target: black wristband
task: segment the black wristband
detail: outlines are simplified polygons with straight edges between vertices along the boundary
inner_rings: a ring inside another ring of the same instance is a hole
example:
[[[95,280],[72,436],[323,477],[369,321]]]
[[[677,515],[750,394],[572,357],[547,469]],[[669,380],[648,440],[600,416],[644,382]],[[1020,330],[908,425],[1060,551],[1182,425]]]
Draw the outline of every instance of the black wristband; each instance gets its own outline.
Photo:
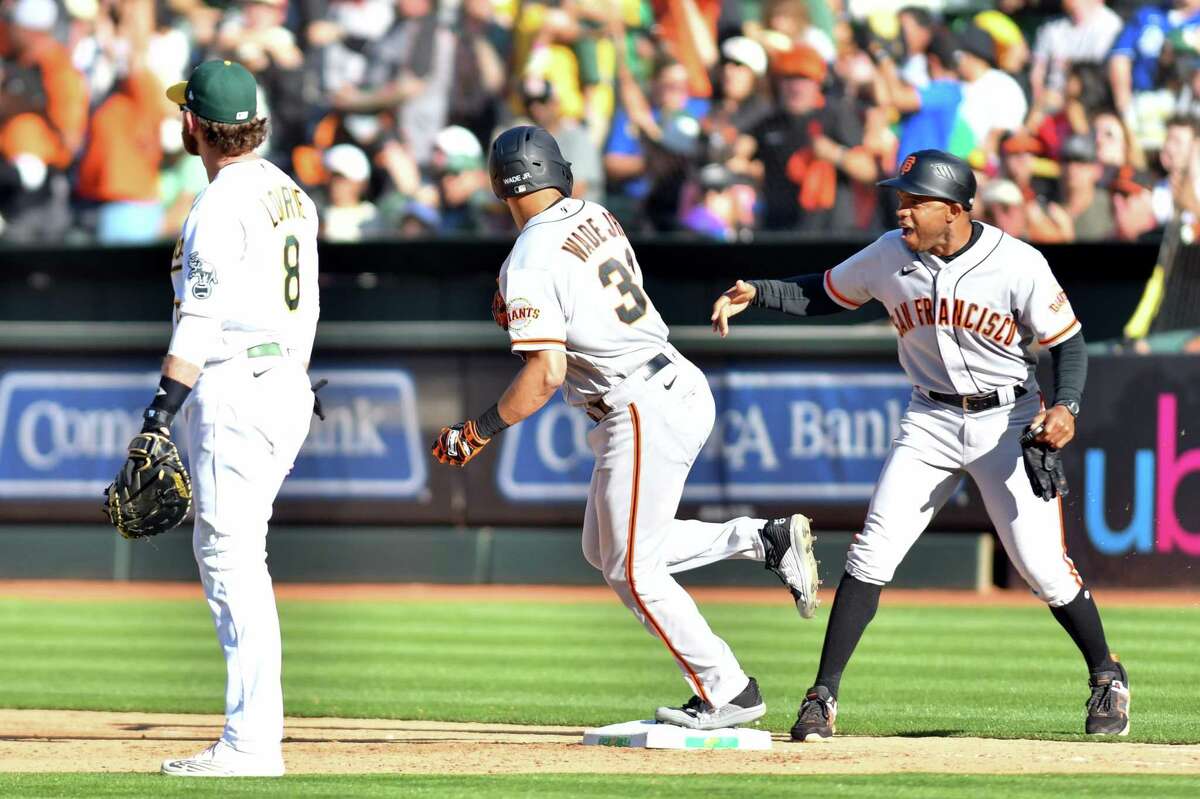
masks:
[[[511,426],[501,418],[498,408],[498,404],[494,404],[475,420],[475,426],[477,433],[485,439],[489,439],[498,433]]]
[[[159,388],[152,402],[143,414],[144,422],[142,432],[148,432],[163,429],[169,429],[175,415],[179,410],[191,391],[191,387],[164,375],[160,381]]]
[[[164,410],[148,407],[143,413],[143,424],[141,432],[145,433],[150,432],[157,432],[161,430],[165,430],[169,431],[170,426],[174,418],[174,414]]]
[[[192,389],[188,386],[178,381],[164,375],[160,381],[159,388],[149,408],[157,410],[162,410],[174,415],[179,411]]]

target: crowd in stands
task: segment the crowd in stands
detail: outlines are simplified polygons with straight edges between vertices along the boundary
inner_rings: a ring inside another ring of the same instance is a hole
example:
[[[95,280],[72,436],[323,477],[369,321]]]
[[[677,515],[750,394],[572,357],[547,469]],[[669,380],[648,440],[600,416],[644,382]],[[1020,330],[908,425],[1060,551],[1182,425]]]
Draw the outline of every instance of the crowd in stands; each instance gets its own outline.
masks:
[[[688,234],[727,242],[779,234],[865,240],[893,227],[894,198],[874,186],[919,148],[942,148],[970,160],[980,181],[975,214],[1032,243],[1142,239],[1200,218],[1200,0],[999,0],[582,0],[0,0],[0,241],[134,243],[173,238],[208,176],[181,148],[179,112],[162,93],[206,58],[237,59],[257,76],[271,132],[260,153],[293,175],[319,201],[326,240],[506,232],[512,221],[490,192],[486,148],[498,129],[529,120],[553,132],[574,169],[576,195],[606,203],[631,231]]]

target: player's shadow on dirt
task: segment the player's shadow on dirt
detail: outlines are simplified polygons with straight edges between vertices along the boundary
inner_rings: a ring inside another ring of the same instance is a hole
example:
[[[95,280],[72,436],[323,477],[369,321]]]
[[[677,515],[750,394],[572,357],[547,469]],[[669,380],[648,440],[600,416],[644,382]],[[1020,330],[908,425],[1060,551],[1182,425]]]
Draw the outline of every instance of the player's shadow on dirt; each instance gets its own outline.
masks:
[[[396,744],[472,743],[481,744],[501,743],[507,745],[545,742],[541,741],[508,741],[505,736],[529,734],[539,736],[579,739],[582,730],[546,730],[526,731],[507,729],[475,729],[466,731],[453,727],[374,727],[334,728],[301,724],[288,724],[289,730],[328,730],[331,734],[323,736],[287,735],[283,743]],[[160,734],[140,737],[141,740],[159,740],[194,741],[211,740],[210,735],[167,734],[162,730],[177,729],[195,729],[212,730],[213,724],[179,724],[146,722],[116,725],[119,729],[132,732],[159,732]],[[7,740],[124,740],[125,736],[118,735],[104,736],[57,736],[31,735],[0,739]],[[424,733],[427,737],[398,738],[394,737],[351,737],[356,733],[362,733],[368,731],[395,733]],[[435,736],[440,732],[449,734],[442,737]]]
[[[909,738],[942,737],[960,737],[967,734],[967,730],[932,729],[934,730],[913,730],[894,733],[894,737]]]

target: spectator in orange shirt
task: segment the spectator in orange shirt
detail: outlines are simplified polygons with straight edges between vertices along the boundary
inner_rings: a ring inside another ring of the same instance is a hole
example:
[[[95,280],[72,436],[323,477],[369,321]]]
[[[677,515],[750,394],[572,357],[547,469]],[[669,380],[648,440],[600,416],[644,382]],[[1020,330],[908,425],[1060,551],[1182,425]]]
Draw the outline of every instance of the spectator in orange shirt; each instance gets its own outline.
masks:
[[[10,161],[22,154],[34,155],[49,166],[64,170],[69,167],[83,141],[87,125],[88,93],[84,78],[73,66],[67,49],[54,38],[53,32],[58,16],[58,7],[53,0],[19,0],[12,9],[7,25],[0,22],[0,54],[3,58],[3,76],[0,85],[0,154]]]
[[[93,115],[85,151],[79,163],[77,193],[81,199],[99,204],[96,225],[97,239],[103,244],[150,242],[163,237],[163,211],[159,196],[158,172],[162,157],[161,133],[162,121],[170,109],[158,80],[145,66],[149,38],[154,29],[154,0],[124,0],[120,10],[119,27],[129,42],[128,73],[115,92],[102,103]]]
[[[157,80],[148,70],[138,69],[125,79],[118,90],[102,103],[93,116],[87,145],[80,163],[77,193],[81,198],[99,203],[96,231],[97,239],[104,244],[149,242],[161,238],[163,215],[158,188],[158,170],[162,157],[160,133],[164,109],[160,101],[162,92]]]

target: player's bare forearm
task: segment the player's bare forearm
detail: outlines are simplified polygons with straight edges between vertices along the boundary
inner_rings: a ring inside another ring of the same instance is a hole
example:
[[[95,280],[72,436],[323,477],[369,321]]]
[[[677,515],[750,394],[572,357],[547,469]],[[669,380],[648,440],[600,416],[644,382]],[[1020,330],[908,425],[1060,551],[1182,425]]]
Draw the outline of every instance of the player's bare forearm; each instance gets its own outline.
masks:
[[[566,354],[556,350],[540,350],[526,354],[525,364],[515,377],[498,402],[499,413],[504,422],[510,425],[525,419],[541,408],[561,386],[566,376]]]
[[[167,354],[164,359],[162,369],[163,376],[170,378],[190,388],[196,383],[202,368],[175,355]]]
[[[535,351],[526,354],[526,362],[498,402],[477,418],[442,429],[431,449],[433,457],[443,464],[462,467],[475,458],[497,433],[531,415],[544,405],[566,378],[566,354],[559,351]]]

